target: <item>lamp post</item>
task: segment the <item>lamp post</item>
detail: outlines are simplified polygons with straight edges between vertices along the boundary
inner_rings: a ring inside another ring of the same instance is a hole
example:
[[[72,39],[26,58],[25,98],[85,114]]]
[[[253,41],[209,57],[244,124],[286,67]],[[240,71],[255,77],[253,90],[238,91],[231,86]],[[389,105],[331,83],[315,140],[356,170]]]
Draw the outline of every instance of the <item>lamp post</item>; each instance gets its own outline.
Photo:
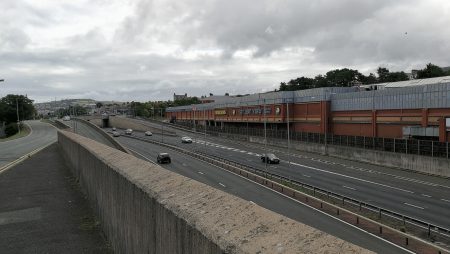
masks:
[[[287,149],[288,155],[288,166],[289,168],[291,164],[290,163],[290,123],[289,104],[289,100],[286,100],[286,113],[287,131]]]
[[[267,100],[263,99],[264,123],[264,143],[265,159],[264,158],[265,164],[266,176],[267,178],[267,158],[268,160],[267,153],[267,132],[266,127],[267,123],[266,118],[266,101]]]
[[[164,137],[163,139],[164,135],[163,122],[162,118],[163,120],[163,108],[160,108],[161,120],[161,142],[164,143]]]

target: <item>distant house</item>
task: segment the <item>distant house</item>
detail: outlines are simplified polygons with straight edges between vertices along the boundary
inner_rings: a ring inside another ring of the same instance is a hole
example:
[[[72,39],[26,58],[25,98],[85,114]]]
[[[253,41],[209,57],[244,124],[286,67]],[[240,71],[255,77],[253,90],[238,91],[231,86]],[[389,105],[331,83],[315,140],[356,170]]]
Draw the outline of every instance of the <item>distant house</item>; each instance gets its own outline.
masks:
[[[173,99],[174,101],[179,100],[187,99],[188,97],[186,92],[184,95],[178,95],[174,93],[173,95]]]

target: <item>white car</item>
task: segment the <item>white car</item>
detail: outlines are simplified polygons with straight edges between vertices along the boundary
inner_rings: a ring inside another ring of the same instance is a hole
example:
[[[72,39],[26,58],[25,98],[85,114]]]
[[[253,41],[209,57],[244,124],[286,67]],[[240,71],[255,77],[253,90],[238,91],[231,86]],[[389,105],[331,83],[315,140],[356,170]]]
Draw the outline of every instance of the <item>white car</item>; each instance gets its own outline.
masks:
[[[126,129],[125,132],[125,134],[130,135],[132,135],[133,130],[131,129]]]
[[[112,131],[116,131],[116,127],[112,127]]]
[[[113,137],[119,137],[120,135],[120,133],[116,131],[113,131]]]
[[[145,134],[145,136],[152,136],[152,132],[148,131],[146,131]]]
[[[189,137],[182,137],[181,140],[182,143],[192,143],[192,139]]]

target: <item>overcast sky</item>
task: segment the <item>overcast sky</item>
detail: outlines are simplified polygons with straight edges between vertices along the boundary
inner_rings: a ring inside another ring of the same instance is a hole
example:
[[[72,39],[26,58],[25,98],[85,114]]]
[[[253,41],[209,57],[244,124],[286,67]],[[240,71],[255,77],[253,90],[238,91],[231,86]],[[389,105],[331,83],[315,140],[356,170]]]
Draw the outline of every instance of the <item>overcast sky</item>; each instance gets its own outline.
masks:
[[[0,0],[0,80],[0,97],[9,94],[26,94],[37,102],[68,98],[90,98],[98,100],[141,101],[172,99],[173,93],[197,96],[213,93],[217,95],[254,93],[272,90],[278,87],[280,82],[301,76],[313,77],[332,69],[347,67],[357,69],[366,74],[374,72],[379,65],[394,71],[408,71],[412,68],[423,68],[428,61],[441,66],[450,66],[450,1],[446,0],[274,0],[34,0]]]

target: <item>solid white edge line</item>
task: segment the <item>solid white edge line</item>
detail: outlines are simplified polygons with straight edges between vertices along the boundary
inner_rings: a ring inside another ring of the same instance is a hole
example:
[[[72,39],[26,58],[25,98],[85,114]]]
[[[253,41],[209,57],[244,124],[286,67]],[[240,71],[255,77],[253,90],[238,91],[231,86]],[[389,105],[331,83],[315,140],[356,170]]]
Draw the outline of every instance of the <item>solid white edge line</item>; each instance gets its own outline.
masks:
[[[219,186],[220,185],[225,188],[227,186],[223,184],[224,183],[219,182]]]
[[[450,200],[444,199],[440,199],[445,202],[450,202]]]
[[[389,244],[410,253],[414,254],[415,252],[409,250],[403,247],[389,241],[383,238],[378,236],[347,222],[335,217],[320,210],[309,205],[303,203],[291,197],[276,191],[266,186],[256,182],[252,181],[251,180],[233,172],[228,171],[215,165],[208,162],[205,162],[220,169],[227,172],[235,175],[251,183],[256,184],[271,191],[275,193],[291,200],[299,204],[310,208],[331,218],[347,225],[367,234],[372,236]],[[299,223],[304,224],[304,223],[297,221]],[[333,235],[329,233],[328,233],[326,234]],[[337,236],[332,235],[336,238]],[[275,213],[277,212],[271,211]]]
[[[305,204],[286,195],[278,192],[268,187],[256,182],[252,181],[251,180],[233,172],[228,171],[218,166],[205,161],[202,161],[205,163],[217,168],[221,170],[237,176],[251,183],[258,185],[279,195],[289,199],[299,204],[310,208],[318,212],[335,220],[345,224],[355,229],[365,233],[378,239],[398,248],[412,254],[416,253],[405,248],[378,236],[349,223],[333,216],[326,213],[320,210],[309,205]],[[304,223],[297,221],[299,223],[304,224]],[[187,156],[194,158],[188,155],[186,155],[186,156]],[[326,234],[333,235],[329,233],[328,233]],[[332,235],[336,238],[337,236]],[[271,211],[275,213],[277,212]]]
[[[217,168],[221,170],[237,176],[245,180],[250,183],[258,185],[270,191],[274,192],[274,193],[294,201],[294,202],[312,209],[318,212],[335,220],[345,224],[355,229],[365,233],[378,239],[398,248],[412,254],[416,253],[405,248],[376,235],[369,232],[354,225],[340,219],[324,212],[320,210],[309,205],[303,203],[291,197],[276,191],[266,186],[259,183],[253,181],[245,177],[230,171],[224,169],[218,166],[205,161],[202,161],[205,163]],[[305,224],[296,220],[294,220],[299,223],[303,224]],[[324,232],[330,235],[332,235],[331,233]],[[279,214],[279,213],[272,211],[273,212]],[[334,235],[333,235],[334,237],[338,237]],[[252,202],[254,201],[250,201],[248,202]]]
[[[147,157],[143,155],[135,150],[130,148],[126,148],[128,149],[132,152],[137,154],[146,160],[156,165],[158,163],[156,163]]]

